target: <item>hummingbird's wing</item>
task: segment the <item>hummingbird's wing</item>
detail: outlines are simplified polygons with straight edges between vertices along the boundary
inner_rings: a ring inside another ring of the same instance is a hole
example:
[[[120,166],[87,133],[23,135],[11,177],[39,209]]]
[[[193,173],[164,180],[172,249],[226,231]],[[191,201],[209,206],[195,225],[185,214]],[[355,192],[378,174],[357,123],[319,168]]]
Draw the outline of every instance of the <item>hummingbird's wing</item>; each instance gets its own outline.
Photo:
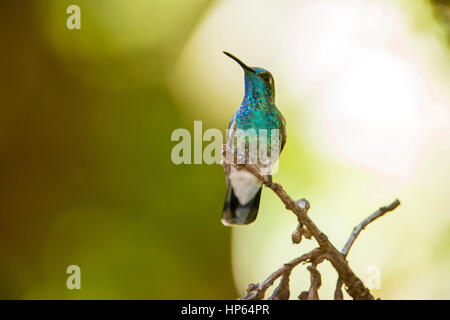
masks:
[[[231,166],[224,166],[227,189],[222,215],[222,223],[227,226],[232,225],[242,225],[251,223],[255,220],[258,212],[262,186],[261,182],[254,176],[245,170],[241,170]],[[227,148],[234,153],[234,147],[233,143],[236,132],[236,123],[234,115],[231,120],[227,131],[226,140]]]
[[[284,116],[279,111],[279,115],[281,123],[281,136],[282,142],[281,140],[281,145],[280,154],[283,149],[286,143],[287,139],[287,135],[286,122]]]
[[[232,141],[234,141],[234,136],[236,132],[236,123],[235,116],[234,114],[230,121],[227,131],[226,136],[226,143],[228,150],[233,150]],[[225,176],[227,189],[231,181],[230,180],[229,178],[230,174],[230,166],[224,166]]]

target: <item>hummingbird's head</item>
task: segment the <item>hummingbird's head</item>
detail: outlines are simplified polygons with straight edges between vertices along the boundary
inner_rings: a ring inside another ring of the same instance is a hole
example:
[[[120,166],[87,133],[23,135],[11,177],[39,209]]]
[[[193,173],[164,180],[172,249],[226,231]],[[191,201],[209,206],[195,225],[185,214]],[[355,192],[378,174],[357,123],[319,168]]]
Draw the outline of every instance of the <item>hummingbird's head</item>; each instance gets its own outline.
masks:
[[[262,68],[256,67],[249,67],[236,57],[229,53],[224,51],[224,54],[228,56],[234,60],[243,68],[245,75],[245,92],[246,96],[248,95],[259,96],[268,100],[273,103],[275,99],[275,86],[273,77],[270,72]]]

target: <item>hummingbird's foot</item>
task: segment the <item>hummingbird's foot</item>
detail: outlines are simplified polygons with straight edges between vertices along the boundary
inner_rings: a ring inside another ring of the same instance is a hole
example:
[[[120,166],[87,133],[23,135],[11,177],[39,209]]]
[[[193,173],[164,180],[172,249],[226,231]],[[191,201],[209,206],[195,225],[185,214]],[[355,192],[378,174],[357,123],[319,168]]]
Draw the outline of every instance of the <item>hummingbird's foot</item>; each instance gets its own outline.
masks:
[[[273,186],[273,184],[272,175],[267,175],[267,181],[266,183],[267,187],[272,188]]]
[[[239,154],[237,154],[236,157],[236,164],[245,164],[246,162],[246,160],[245,155]]]
[[[223,167],[224,166],[228,164],[227,155],[227,146],[228,145],[224,144],[222,146],[222,159],[220,163]]]

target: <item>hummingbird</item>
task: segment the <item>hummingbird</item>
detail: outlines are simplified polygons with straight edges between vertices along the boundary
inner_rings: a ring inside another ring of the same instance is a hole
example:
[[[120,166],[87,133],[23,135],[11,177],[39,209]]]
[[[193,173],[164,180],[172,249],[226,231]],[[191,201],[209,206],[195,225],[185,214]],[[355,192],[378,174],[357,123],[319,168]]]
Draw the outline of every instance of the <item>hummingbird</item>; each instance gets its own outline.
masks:
[[[273,139],[267,134],[267,144],[266,149],[277,157],[271,157],[271,161],[263,163],[257,160],[256,166],[269,172],[268,176],[271,178],[271,170],[278,157],[285,145],[287,136],[285,119],[275,104],[275,89],[274,78],[270,72],[260,67],[249,67],[232,54],[224,51],[223,53],[238,63],[244,71],[245,95],[239,107],[230,120],[227,132],[226,145],[236,154],[236,148],[249,152],[248,144],[259,138],[259,147],[263,138],[259,137],[263,129],[268,133],[276,129],[278,133],[278,139]],[[227,226],[234,225],[246,225],[252,223],[256,218],[258,213],[262,188],[262,183],[252,173],[235,166],[224,166],[227,190],[222,215],[222,223]],[[248,135],[248,140],[239,140],[246,146],[236,145],[235,136],[239,130],[246,132],[253,132],[257,135]],[[249,161],[248,153],[244,160]],[[271,152],[277,149],[276,153]]]

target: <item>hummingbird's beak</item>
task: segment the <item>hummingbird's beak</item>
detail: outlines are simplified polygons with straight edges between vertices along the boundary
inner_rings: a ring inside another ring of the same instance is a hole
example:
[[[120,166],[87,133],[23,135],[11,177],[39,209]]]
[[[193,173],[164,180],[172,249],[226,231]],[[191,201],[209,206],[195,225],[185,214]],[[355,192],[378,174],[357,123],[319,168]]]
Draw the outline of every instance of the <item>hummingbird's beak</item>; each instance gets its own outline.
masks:
[[[245,64],[240,60],[236,57],[228,52],[224,51],[223,52],[223,53],[234,60],[246,71],[253,72],[251,73],[256,73],[255,70]]]

